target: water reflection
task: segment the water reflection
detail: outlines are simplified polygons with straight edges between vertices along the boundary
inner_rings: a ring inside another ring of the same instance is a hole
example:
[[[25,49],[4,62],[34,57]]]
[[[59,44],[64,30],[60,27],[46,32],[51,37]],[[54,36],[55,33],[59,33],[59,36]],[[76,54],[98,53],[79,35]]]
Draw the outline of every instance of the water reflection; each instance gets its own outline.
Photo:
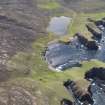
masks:
[[[71,18],[63,16],[59,17],[53,17],[51,20],[49,25],[47,29],[48,32],[52,32],[57,35],[61,35],[59,36],[63,35],[66,35],[68,31],[68,27],[71,21]]]

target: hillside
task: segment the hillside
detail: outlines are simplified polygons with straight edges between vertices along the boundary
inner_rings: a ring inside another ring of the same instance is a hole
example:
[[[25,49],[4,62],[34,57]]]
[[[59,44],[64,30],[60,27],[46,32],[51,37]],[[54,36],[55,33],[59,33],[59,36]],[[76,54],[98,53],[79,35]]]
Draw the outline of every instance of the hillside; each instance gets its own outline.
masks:
[[[105,0],[66,0],[65,1],[61,0],[0,0],[0,105],[60,105],[60,102],[63,98],[72,99],[66,90],[63,86],[63,82],[69,78],[77,81],[80,86],[84,85],[83,89],[87,88],[88,82],[83,79],[85,72],[91,68],[95,66],[100,68],[100,66],[105,67],[104,63],[96,60],[92,60],[88,62],[82,62],[83,66],[79,67],[70,68],[63,72],[55,72],[49,69],[48,65],[42,57],[42,53],[49,42],[58,40],[62,41],[66,41],[77,32],[82,32],[90,40],[91,35],[88,31],[84,25],[87,23],[87,18],[100,19],[105,17],[105,12],[104,14],[105,6],[104,8]],[[57,17],[62,16],[66,16],[72,18],[72,21],[68,28],[68,34],[65,36],[59,37],[53,34],[46,31],[51,18],[57,16]]]

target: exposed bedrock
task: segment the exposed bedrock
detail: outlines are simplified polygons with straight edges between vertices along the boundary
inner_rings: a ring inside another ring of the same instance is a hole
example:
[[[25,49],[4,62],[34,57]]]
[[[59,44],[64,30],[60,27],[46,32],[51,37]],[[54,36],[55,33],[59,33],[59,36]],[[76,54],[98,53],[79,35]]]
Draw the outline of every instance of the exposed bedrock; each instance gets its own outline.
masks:
[[[88,70],[85,74],[85,79],[94,79],[92,80],[96,79],[105,80],[105,68],[99,67],[101,68],[97,68],[96,67],[92,68],[89,72]]]
[[[70,94],[72,94],[72,97],[73,95],[75,102],[76,100],[78,104],[80,102],[85,104],[86,104],[86,105],[94,103],[93,102],[93,101],[91,97],[89,92],[84,91],[79,87],[78,86],[76,83],[76,82],[70,80],[66,80],[68,81],[64,82],[64,86],[66,87]]]
[[[90,18],[86,19],[90,22],[92,22],[95,26],[96,24],[96,27],[103,31],[105,26],[105,18],[103,18],[100,20],[95,20]],[[92,26],[92,28],[93,28],[93,27]]]
[[[93,24],[91,27],[91,24],[87,24],[86,26],[89,32],[91,32],[93,36],[92,38],[94,38],[101,39],[102,37],[102,33],[99,29],[98,31],[98,28],[93,26]]]
[[[67,99],[64,99],[61,101],[61,105],[73,105],[73,102]]]
[[[89,50],[98,50],[98,46],[95,41],[88,41],[86,46],[88,49]]]
[[[84,45],[88,50],[98,50],[98,46],[96,42],[94,41],[88,41],[88,39],[87,39],[82,35],[80,33],[76,33],[75,36],[77,36],[78,39],[80,43]]]
[[[85,46],[86,46],[86,45],[88,41],[84,36],[79,33],[77,33],[73,36],[76,36],[78,38],[79,42]]]
[[[101,20],[95,21],[95,23],[97,26],[102,25],[105,27],[105,20],[103,19]]]
[[[68,80],[63,84],[71,95],[73,96],[74,100],[73,104],[71,101],[64,99],[60,102],[64,103],[60,105],[104,105],[105,103],[105,99],[104,101],[105,97],[105,68],[99,67],[101,68],[97,68],[95,67],[91,69],[87,72],[86,73],[84,78],[90,81],[90,84],[88,88],[86,89],[87,91],[80,90],[82,89],[78,87],[77,83],[71,80]],[[71,104],[70,104],[66,102],[71,102]]]

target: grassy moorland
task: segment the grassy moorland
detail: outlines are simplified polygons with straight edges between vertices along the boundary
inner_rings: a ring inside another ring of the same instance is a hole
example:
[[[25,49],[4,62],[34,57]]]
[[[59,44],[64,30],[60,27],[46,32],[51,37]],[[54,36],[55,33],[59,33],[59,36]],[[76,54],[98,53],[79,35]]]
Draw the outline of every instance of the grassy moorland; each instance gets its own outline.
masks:
[[[86,37],[90,38],[90,34],[85,27],[85,25],[87,22],[87,18],[90,17],[94,18],[95,19],[99,19],[105,16],[105,14],[104,12],[98,13],[81,13],[71,12],[74,14],[69,14],[69,10],[67,10],[67,12],[65,8],[66,13],[55,14],[54,12],[54,15],[64,15],[72,17],[72,24],[70,24],[69,30],[69,34],[66,36],[61,38],[57,37],[52,34],[47,34],[49,35],[42,36],[34,42],[32,44],[32,50],[28,52],[19,52],[10,59],[7,64],[8,68],[12,73],[11,73],[11,77],[9,81],[6,84],[10,85],[15,84],[13,85],[18,85],[28,89],[32,94],[36,96],[38,105],[59,105],[60,100],[63,98],[71,98],[67,92],[64,88],[62,84],[66,79],[71,79],[76,80],[79,84],[80,86],[84,85],[84,90],[88,83],[83,79],[83,78],[86,71],[95,66],[97,67],[104,66],[105,68],[105,64],[102,62],[95,60],[93,60],[89,62],[82,62],[83,66],[81,68],[77,67],[72,68],[67,70],[63,72],[58,73],[50,70],[48,67],[47,63],[46,63],[41,54],[44,50],[44,49],[47,45],[48,42],[55,40],[64,39],[62,40],[67,39],[73,35],[77,32],[81,32],[86,35]],[[43,4],[39,4],[39,7],[47,9],[56,9],[61,5],[53,1],[53,3],[49,3],[42,5]]]
[[[42,3],[38,5],[39,8],[48,10],[52,10],[55,9],[53,10],[60,8],[60,4],[56,2],[55,2],[51,1],[53,2]]]

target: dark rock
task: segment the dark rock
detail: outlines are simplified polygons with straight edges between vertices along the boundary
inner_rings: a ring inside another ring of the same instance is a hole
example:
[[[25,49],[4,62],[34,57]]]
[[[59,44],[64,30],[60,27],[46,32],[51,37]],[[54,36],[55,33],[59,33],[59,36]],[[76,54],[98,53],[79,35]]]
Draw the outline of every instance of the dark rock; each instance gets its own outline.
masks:
[[[89,71],[85,73],[85,79],[89,80],[90,79],[94,80],[95,79],[105,80],[105,68],[99,67],[101,68],[94,68],[96,67],[93,68]]]
[[[105,16],[104,18],[101,19],[104,20],[105,20]]]
[[[99,20],[95,22],[96,26],[103,25],[105,28],[105,20]]]
[[[73,105],[73,102],[69,101],[71,100],[64,99],[61,101],[61,105]]]
[[[82,102],[86,102],[87,104],[87,102],[93,104],[93,101],[90,95],[91,94],[86,94],[82,96],[80,101]]]
[[[103,25],[103,21],[101,20],[97,20],[99,21],[95,21],[95,23],[97,26],[102,25]]]
[[[82,35],[80,33],[76,33],[75,36],[77,36],[80,43],[84,45],[88,50],[98,50],[98,46],[95,41],[88,41],[88,39],[87,39]]]
[[[68,85],[75,85],[75,84],[72,80],[68,79],[66,82],[65,81],[63,85],[67,88],[70,86]]]
[[[78,38],[79,42],[85,46],[86,46],[86,45],[88,41],[84,36],[79,33],[77,33],[73,36],[76,36]]]
[[[105,25],[105,18],[103,18],[100,20],[94,20],[90,18],[86,19],[90,22],[93,22],[96,26]]]
[[[105,28],[105,20],[102,20],[103,24],[102,24]]]
[[[81,102],[82,103],[88,103],[86,105],[94,103],[93,102],[93,101],[90,94],[87,92],[81,91],[83,90],[79,88],[81,87],[78,87],[76,83],[74,81],[68,80],[65,82],[64,83],[65,88],[66,87],[69,92],[69,93],[73,95],[75,101],[76,99],[77,103]]]
[[[86,46],[88,49],[89,50],[98,50],[98,46],[95,41],[88,41]]]

